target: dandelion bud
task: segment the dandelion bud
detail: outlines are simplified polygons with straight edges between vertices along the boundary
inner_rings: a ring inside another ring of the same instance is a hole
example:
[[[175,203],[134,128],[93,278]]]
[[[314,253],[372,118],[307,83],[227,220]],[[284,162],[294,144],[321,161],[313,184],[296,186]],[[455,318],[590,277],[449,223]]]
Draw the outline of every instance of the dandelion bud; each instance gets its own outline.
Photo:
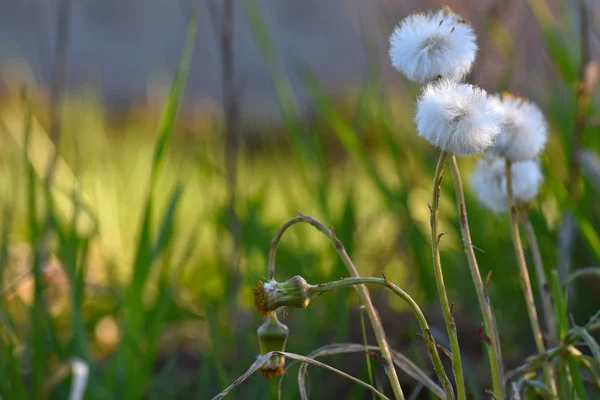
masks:
[[[471,186],[476,193],[479,200],[483,205],[495,212],[504,212],[508,210],[509,205],[507,192],[505,160],[500,158],[486,159],[485,158],[478,161],[471,179]],[[526,161],[518,162],[512,164],[511,173],[513,197],[516,204],[521,204],[529,202],[537,196],[541,182],[543,177],[541,171],[540,166],[537,160],[530,160]]]
[[[282,283],[272,280],[265,282],[260,282],[254,289],[254,297],[255,305],[260,312],[266,316],[270,314],[280,307],[306,308],[311,300],[309,291],[310,285],[300,276],[295,276],[287,281]]]
[[[491,96],[490,99],[498,110],[502,117],[500,135],[498,136],[494,145],[490,150],[491,154],[502,157],[514,162],[534,159],[539,155],[546,145],[548,133],[547,123],[541,110],[532,102],[524,98],[515,96],[505,91],[501,96]]]
[[[272,351],[285,351],[285,348],[289,331],[287,327],[279,321],[274,313],[266,317],[265,322],[258,328],[257,333],[259,341],[261,356]],[[285,360],[283,356],[275,355],[270,358],[260,369],[260,373],[268,379],[283,373]]]
[[[461,156],[482,153],[489,149],[493,144],[496,137],[500,132],[500,126],[501,116],[493,105],[488,99],[485,90],[469,84],[452,81],[448,79],[444,79],[430,83],[425,87],[418,101],[415,119],[419,135],[443,151]]]
[[[462,18],[448,9],[435,12],[424,13],[420,12],[406,17],[393,32],[390,38],[390,48],[389,53],[392,65],[409,79],[416,82],[425,83],[441,77],[459,81],[470,71],[475,59],[477,48],[475,35],[470,25]]]

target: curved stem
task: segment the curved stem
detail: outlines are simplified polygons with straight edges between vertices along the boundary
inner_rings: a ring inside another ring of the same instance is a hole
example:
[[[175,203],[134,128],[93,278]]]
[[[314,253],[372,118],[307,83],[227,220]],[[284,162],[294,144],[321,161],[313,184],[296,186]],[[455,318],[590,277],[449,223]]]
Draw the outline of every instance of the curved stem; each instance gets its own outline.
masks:
[[[600,280],[600,267],[584,267],[578,269],[569,275],[563,285],[562,284],[563,288],[567,288],[571,284],[577,279],[583,277],[592,277]]]
[[[311,286],[309,290],[311,297],[325,292],[357,285],[372,284],[383,286],[389,289],[407,303],[415,315],[419,323],[434,369],[443,388],[447,399],[449,400],[454,398],[453,388],[449,379],[444,370],[439,354],[435,339],[431,333],[430,329],[425,317],[417,303],[404,291],[396,285],[384,278],[366,277],[359,277],[355,278],[346,278],[344,279]]]
[[[457,398],[460,400],[466,399],[465,385],[460,350],[458,341],[456,325],[453,318],[445,287],[440,257],[439,244],[440,239],[443,234],[438,234],[439,204],[440,192],[440,188],[442,180],[444,165],[446,161],[448,153],[442,151],[439,158],[433,182],[432,197],[432,203],[430,207],[431,216],[430,217],[432,252],[435,276],[443,313],[451,346],[453,370],[457,388]]]
[[[557,331],[557,325],[554,312],[554,309],[549,291],[541,254],[534,229],[528,216],[527,211],[523,208],[519,206],[519,212],[526,236],[530,246],[534,266],[538,283],[538,288],[543,309],[549,343],[555,344],[557,341],[556,335]]]
[[[384,329],[378,314],[372,302],[367,288],[363,285],[358,285],[357,290],[362,303],[364,304],[376,337],[382,356],[385,360],[385,370],[396,399],[405,399],[392,360],[391,353]],[[291,226],[300,222],[310,224],[326,236],[333,245],[347,268],[350,275],[354,277],[359,277],[358,272],[350,258],[346,252],[343,244],[335,235],[333,229],[329,229],[325,225],[311,217],[300,214],[300,215],[287,221],[278,231],[272,241],[269,255],[268,266],[268,279],[272,279],[275,271],[275,257],[278,244],[284,232]]]
[[[453,176],[459,214],[459,218],[462,235],[463,246],[466,254],[472,278],[475,286],[479,304],[483,318],[485,331],[490,341],[486,344],[490,365],[494,396],[497,400],[506,399],[506,395],[504,385],[504,374],[502,362],[501,347],[499,336],[490,300],[485,286],[483,282],[474,252],[468,222],[466,207],[462,182],[455,155],[451,155],[450,164]]]
[[[521,283],[527,307],[528,314],[537,350],[541,354],[546,351],[543,340],[533,294],[528,270],[521,241],[520,237],[517,214],[517,210],[515,206],[512,191],[512,175],[511,162],[506,159],[506,185],[511,221],[510,225],[513,244],[515,253],[521,274]],[[545,380],[552,393],[556,395],[556,385],[553,372],[549,364],[544,361],[543,368]]]
[[[277,248],[282,237],[284,233],[288,228],[297,223],[306,222],[304,219],[304,216],[298,216],[289,220],[281,226],[275,235],[271,242],[269,255],[268,256],[268,264],[267,279],[269,280],[274,279],[275,271],[275,260],[276,256]]]

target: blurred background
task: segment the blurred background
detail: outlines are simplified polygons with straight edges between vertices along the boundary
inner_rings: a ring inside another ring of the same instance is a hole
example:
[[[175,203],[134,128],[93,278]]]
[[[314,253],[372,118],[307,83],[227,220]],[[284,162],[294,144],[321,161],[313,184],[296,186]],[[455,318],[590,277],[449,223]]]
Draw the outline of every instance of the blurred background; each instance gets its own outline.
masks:
[[[102,0],[0,0],[0,369],[7,378],[0,382],[1,398],[67,398],[73,383],[69,365],[74,356],[90,369],[84,398],[204,399],[214,396],[250,366],[259,352],[256,331],[263,318],[253,309],[251,288],[265,275],[270,241],[278,227],[299,211],[334,227],[362,275],[386,276],[415,297],[424,310],[440,344],[447,344],[430,256],[428,201],[438,152],[416,136],[412,118],[418,88],[392,69],[387,56],[389,35],[399,20],[418,9],[439,9],[438,1],[372,0],[285,1],[263,0]],[[598,265],[600,256],[597,154],[600,149],[600,110],[593,82],[600,50],[600,4],[595,1],[522,0],[446,1],[474,26],[480,49],[470,81],[492,92],[508,90],[532,99],[543,109],[550,123],[550,140],[542,159],[547,181],[530,215],[548,273],[570,263],[571,270]],[[505,215],[494,215],[481,207],[467,187],[467,206],[482,277],[493,271],[489,292],[499,325],[507,370],[534,352]],[[478,399],[490,385],[479,330],[481,319],[460,239],[452,181],[445,177],[441,202],[442,263],[463,349],[469,388]],[[289,351],[304,354],[329,343],[363,343],[360,305],[354,291],[339,291],[318,297],[307,310],[291,310],[282,321],[290,327]],[[285,235],[278,253],[276,278],[281,281],[299,273],[313,284],[348,276],[327,240],[309,226],[295,226]],[[391,344],[426,370],[431,370],[416,322],[403,303],[382,290],[371,289]],[[311,398],[366,398],[370,394],[333,374],[311,369]],[[600,280],[594,277],[576,283],[569,304],[574,319],[582,323],[600,306]],[[277,398],[277,383],[254,375],[231,398]],[[326,361],[368,381],[365,355],[335,356]],[[188,37],[190,56],[187,83],[174,79],[177,68],[187,64],[184,46],[192,15],[198,15]],[[294,366],[281,386],[283,398],[298,398]],[[375,386],[387,387],[384,370],[373,358]],[[561,236],[564,209],[574,214],[574,228]],[[466,186],[475,156],[459,160]],[[583,148],[589,162],[573,173],[571,163]],[[407,389],[416,386],[407,375],[400,376]],[[589,96],[581,97],[583,86],[590,88]],[[368,326],[367,340],[376,343]]]

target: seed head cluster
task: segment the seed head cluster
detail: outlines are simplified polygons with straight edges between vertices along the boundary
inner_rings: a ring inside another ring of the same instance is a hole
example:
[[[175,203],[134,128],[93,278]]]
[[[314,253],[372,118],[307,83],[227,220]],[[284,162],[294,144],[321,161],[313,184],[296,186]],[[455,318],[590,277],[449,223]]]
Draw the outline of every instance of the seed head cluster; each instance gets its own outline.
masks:
[[[471,180],[472,187],[483,205],[497,212],[506,211],[508,207],[505,164],[507,160],[512,162],[512,178],[515,203],[527,203],[537,196],[543,177],[540,166],[539,157],[548,140],[548,125],[541,110],[532,102],[524,98],[508,93],[489,96],[483,88],[462,82],[473,66],[477,50],[476,38],[472,28],[464,19],[448,8],[435,12],[418,12],[405,18],[391,34],[389,53],[392,65],[410,80],[425,84],[417,103],[414,119],[419,136],[425,139],[442,151],[460,156],[483,154],[485,158],[478,162]]]

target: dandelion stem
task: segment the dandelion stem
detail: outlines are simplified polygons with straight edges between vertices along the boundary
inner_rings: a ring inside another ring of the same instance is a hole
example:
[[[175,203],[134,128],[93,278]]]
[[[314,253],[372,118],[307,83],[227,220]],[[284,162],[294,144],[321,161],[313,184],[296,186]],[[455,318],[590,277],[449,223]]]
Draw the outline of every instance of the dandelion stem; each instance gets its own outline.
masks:
[[[518,222],[517,209],[514,203],[512,191],[512,169],[511,161],[506,160],[506,175],[507,195],[509,203],[509,208],[511,220],[511,234],[515,253],[521,274],[521,283],[527,307],[528,314],[537,350],[541,354],[546,351],[540,326],[531,285],[529,274],[520,237]],[[552,393],[556,395],[556,385],[553,372],[550,365],[544,362],[543,367],[545,381]]]
[[[542,302],[548,338],[553,345],[557,342],[556,333],[557,326],[551,297],[549,292],[540,250],[534,229],[528,216],[527,212],[524,208],[520,207],[519,212],[526,236],[531,249],[532,257],[538,283],[538,288]]]
[[[439,246],[439,241],[441,237],[438,233],[439,205],[440,191],[444,167],[448,154],[447,152],[442,151],[439,158],[433,182],[432,197],[432,202],[430,206],[431,241],[434,270],[443,313],[451,345],[452,358],[452,362],[457,390],[457,398],[460,400],[466,399],[465,384],[456,326],[452,314],[446,291],[441,264]]]
[[[454,392],[450,381],[443,367],[435,339],[431,333],[428,323],[421,309],[411,296],[396,285],[385,278],[365,277],[357,277],[355,278],[347,278],[339,280],[311,286],[309,290],[312,296],[334,290],[358,285],[371,284],[383,286],[389,289],[393,292],[408,304],[418,320],[434,369],[443,388],[448,400],[454,399]]]
[[[382,356],[385,361],[385,370],[396,399],[404,400],[404,396],[392,360],[391,352],[388,344],[385,332],[378,314],[372,302],[367,288],[363,285],[358,285],[357,290],[362,303],[364,304],[376,337]],[[322,233],[329,239],[347,268],[350,275],[354,277],[360,277],[352,261],[346,252],[343,244],[336,236],[333,230],[328,228],[322,223],[311,217],[300,214],[300,215],[287,221],[277,232],[271,243],[268,264],[268,279],[272,279],[275,271],[275,257],[278,244],[283,234],[290,226],[301,222],[310,224]]]
[[[463,244],[473,281],[475,286],[481,312],[483,316],[485,331],[489,339],[489,344],[486,345],[489,359],[492,378],[494,397],[498,400],[507,398],[504,387],[504,374],[502,362],[501,346],[496,323],[491,304],[488,294],[483,282],[474,252],[469,228],[463,187],[459,169],[455,155],[451,155],[450,164],[453,176],[459,214],[460,225],[463,238]]]

